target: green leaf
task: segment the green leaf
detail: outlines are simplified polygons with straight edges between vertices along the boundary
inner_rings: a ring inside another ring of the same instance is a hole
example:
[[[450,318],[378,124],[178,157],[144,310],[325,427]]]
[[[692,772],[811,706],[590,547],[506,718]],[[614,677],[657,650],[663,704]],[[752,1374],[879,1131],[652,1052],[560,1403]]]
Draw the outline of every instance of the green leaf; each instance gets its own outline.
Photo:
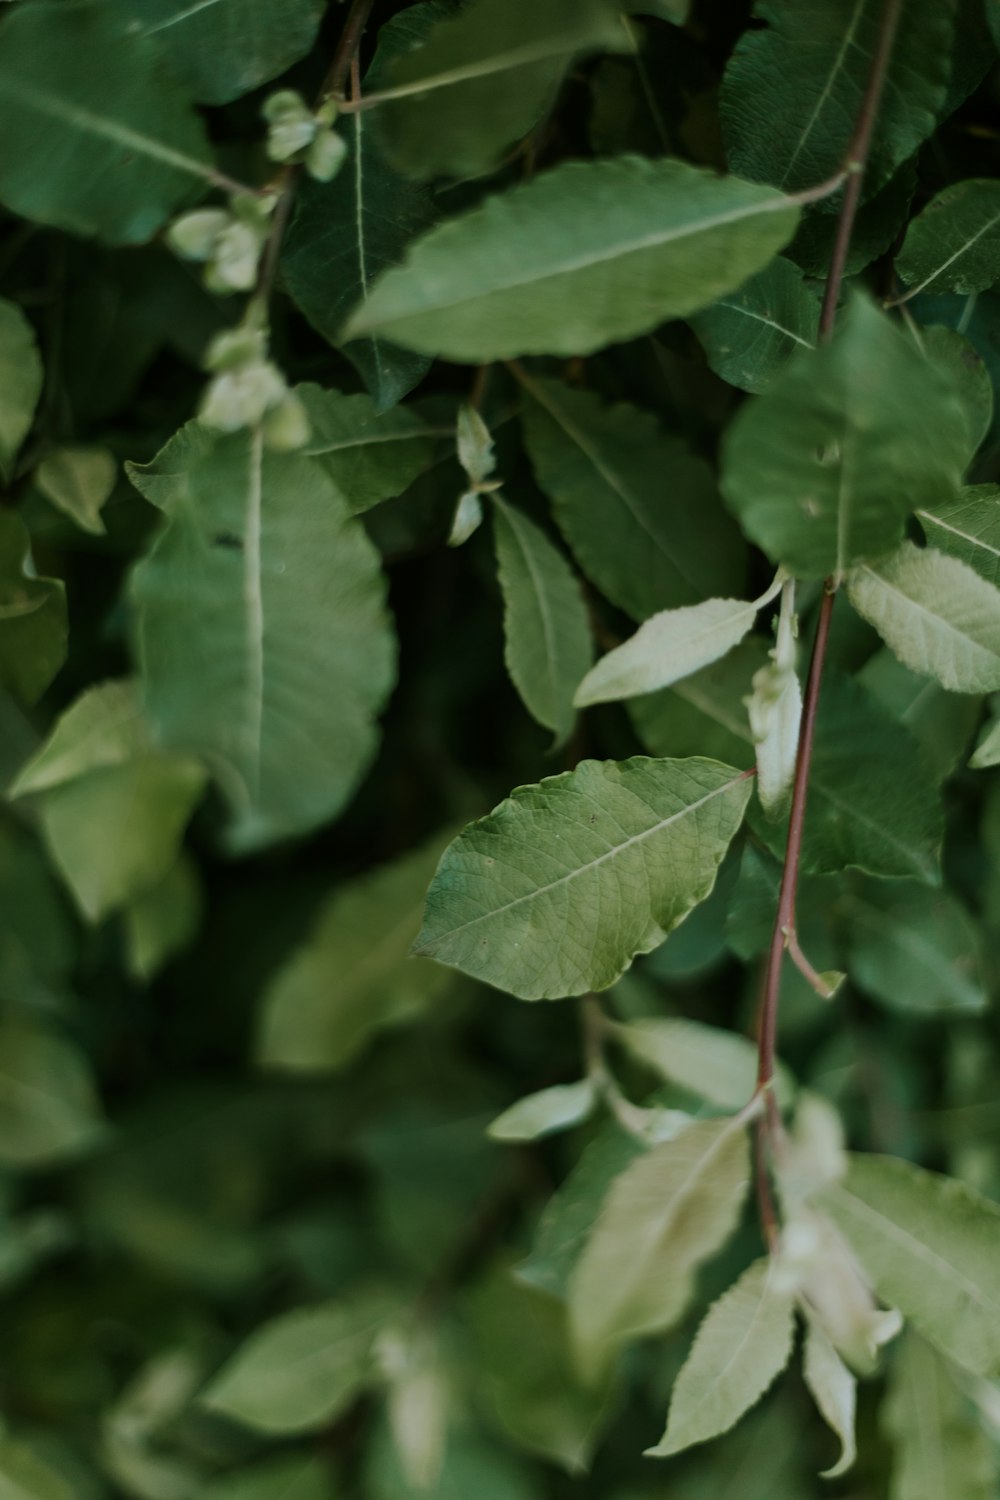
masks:
[[[686,23],[690,10],[690,0],[631,0],[627,8],[633,12],[655,16],[681,26]]]
[[[820,1324],[807,1310],[807,1324],[803,1358],[803,1378],[824,1420],[841,1442],[841,1454],[836,1464],[822,1473],[823,1478],[838,1478],[852,1467],[856,1458],[855,1419],[857,1380],[842,1360]]]
[[[196,1500],[330,1500],[332,1493],[329,1468],[319,1456],[292,1455],[263,1460],[257,1459],[248,1467],[212,1480],[198,1490]]]
[[[344,330],[347,337],[385,336],[421,352],[472,363],[530,353],[582,354],[650,330],[665,319],[687,315],[715,301],[769,261],[794,232],[798,209],[783,195],[677,161],[624,158],[565,163],[436,228],[413,246],[402,266],[386,273]]]
[[[0,1444],[0,1492],[5,1500],[75,1500],[79,1492],[72,1489],[62,1474],[42,1461],[29,1447],[6,1438]]]
[[[305,832],[335,815],[356,785],[376,749],[375,717],[394,682],[393,643],[384,607],[384,587],[374,549],[318,462],[295,454],[265,452],[259,430],[209,440],[191,425],[177,434],[150,465],[129,467],[134,484],[166,513],[166,524],[131,577],[137,641],[147,712],[162,745],[199,754],[209,764],[230,807],[229,843],[237,850],[253,849],[288,835]]]
[[[51,503],[70,517],[82,530],[95,535],[103,535],[106,529],[99,513],[115,487],[119,467],[114,457],[106,448],[63,447],[49,453],[35,472],[35,481],[39,489]]]
[[[188,96],[162,62],[158,46],[135,30],[127,9],[111,0],[46,1],[14,8],[4,21],[0,39],[0,133],[6,145],[0,172],[0,198],[13,212],[76,234],[97,236],[117,245],[148,240],[176,208],[191,196],[194,186],[212,179],[211,159],[204,126],[190,105]]]
[[[639,1157],[614,1180],[593,1230],[568,1283],[571,1330],[581,1367],[588,1379],[597,1379],[621,1342],[670,1327],[682,1317],[693,1294],[696,1270],[727,1241],[737,1225],[751,1172],[745,1122],[735,1117],[695,1122],[674,1139]]]
[[[492,510],[499,580],[504,599],[505,661],[511,677],[526,707],[538,722],[555,731],[558,744],[566,740],[575,722],[574,693],[593,656],[587,612],[579,584],[568,565],[538,526],[495,495]]]
[[[962,905],[952,895],[909,882],[868,881],[853,886],[836,904],[845,926],[849,970],[852,980],[891,1009],[909,1015],[983,1011],[987,1003],[980,940],[976,926]]]
[[[789,1362],[794,1332],[794,1303],[773,1256],[756,1261],[709,1311],[699,1329],[692,1350],[675,1383],[665,1432],[658,1445],[647,1451],[647,1456],[666,1457],[728,1431],[761,1397]]]
[[[487,1132],[492,1139],[500,1141],[529,1141],[568,1129],[586,1120],[595,1110],[599,1098],[591,1079],[586,1078],[570,1085],[557,1085],[529,1095],[519,1100],[491,1122]]]
[[[302,452],[305,456],[316,458],[344,496],[353,515],[360,514],[387,499],[401,494],[433,461],[435,446],[434,435],[415,413],[401,406],[381,414],[373,399],[363,394],[346,395],[308,383],[295,388],[308,416],[311,432]]]
[[[1000,591],[980,577],[969,565],[932,548],[922,549],[907,541],[881,562],[857,566],[848,577],[848,596],[859,613],[872,624],[906,667],[936,678],[949,691],[979,693],[1000,690]]]
[[[136,684],[128,679],[103,683],[86,689],[60,717],[46,741],[21,769],[8,794],[14,797],[43,791],[97,770],[126,764],[131,760],[154,749],[147,725],[143,718]]]
[[[817,341],[820,302],[814,290],[805,284],[803,272],[795,263],[779,256],[737,290],[693,317],[690,321],[706,353],[709,365],[721,378],[744,390],[755,393],[762,391],[798,350],[813,348]]]
[[[0,992],[23,1001],[51,1001],[52,995],[63,991],[76,957],[76,930],[59,883],[38,841],[16,822],[3,819],[0,828]]]
[[[0,479],[7,480],[12,476],[14,459],[31,426],[35,409],[43,387],[43,370],[33,329],[19,308],[5,299],[0,299]]]
[[[321,0],[212,0],[206,5],[185,0],[132,0],[133,8],[143,23],[143,35],[150,36],[168,53],[172,69],[200,103],[224,104],[279,75],[308,52],[315,38],[323,10]]]
[[[651,951],[712,888],[719,864],[743,817],[751,783],[731,768],[709,760],[659,761],[639,757],[623,762],[584,762],[574,771],[517,790],[489,816],[470,825],[446,851],[428,896],[424,925],[415,950],[526,999],[554,998],[608,987],[622,974],[637,953]]]
[[[969,766],[974,769],[982,769],[989,768],[1000,763],[1000,721],[995,719],[985,725],[973,755],[969,761]]]
[[[884,186],[860,206],[855,219],[845,264],[845,276],[855,276],[888,251],[905,227],[918,182],[917,155],[904,162]],[[830,264],[838,228],[838,216],[829,212],[826,199],[805,207],[798,232],[785,252],[809,277],[826,278]]]
[[[129,971],[134,977],[147,982],[176,954],[187,947],[197,932],[202,917],[203,897],[196,865],[182,853],[155,885],[141,892],[126,904],[123,911]]]
[[[626,403],[608,405],[593,393],[519,370],[517,374],[528,396],[524,412],[525,440],[540,486],[552,500],[554,516],[583,570],[612,601],[640,620],[662,608],[699,602],[706,596],[743,587],[746,560],[741,540],[720,502],[715,479],[708,465],[683,440],[668,434],[652,415]]]
[[[969,449],[969,426],[963,404],[940,367],[928,360],[863,296],[856,294],[830,343],[815,351],[800,352],[762,394],[739,411],[723,443],[722,491],[747,534],[772,558],[799,576],[841,575],[854,563],[885,553],[902,539],[905,518],[912,510],[935,505],[958,490]]]
[[[426,889],[439,860],[443,839],[439,836],[420,849],[335,888],[323,906],[308,938],[291,954],[271,980],[264,995],[258,1043],[258,1057],[265,1066],[309,1072],[338,1071],[350,1063],[378,1031],[420,1014],[451,984],[451,976],[437,967],[418,963],[407,955],[419,930]]]
[[[438,214],[429,192],[392,171],[379,147],[371,113],[358,110],[339,126],[348,147],[348,156],[335,178],[325,185],[306,176],[297,189],[293,217],[280,254],[283,283],[296,305],[322,337],[339,348],[348,311],[365,302],[375,277],[401,260],[409,242],[432,223]],[[422,380],[431,360],[373,337],[354,341],[344,352],[360,372],[379,412],[385,412]],[[380,28],[376,57],[363,83],[366,93],[378,87],[390,59],[420,45],[445,8],[436,2],[413,5]]]
[[[504,1269],[483,1280],[474,1290],[468,1304],[478,1366],[491,1410],[506,1434],[520,1447],[554,1461],[575,1475],[585,1472],[601,1432],[602,1419],[609,1415],[608,1386],[584,1386],[574,1368],[565,1306],[552,1297],[517,1281]]]
[[[752,180],[772,183],[790,192],[814,186],[833,176],[840,169],[860,111],[882,23],[881,0],[758,0],[754,14],[767,25],[744,32],[728,64],[722,89],[721,116],[730,167]],[[864,196],[872,196],[931,133],[948,88],[954,23],[951,6],[918,6],[899,28],[876,121],[864,177]]]
[[[997,1491],[998,1474],[996,1452],[945,1361],[925,1341],[911,1334],[906,1336],[892,1364],[889,1392],[881,1411],[881,1425],[895,1448],[890,1500],[992,1500]]]
[[[32,562],[28,532],[14,511],[0,511],[0,686],[28,704],[34,703],[50,684],[62,665],[66,655],[67,635],[67,617],[64,585],[61,580],[37,576]]]
[[[6,1169],[40,1169],[66,1162],[93,1148],[104,1134],[90,1069],[84,1057],[69,1040],[40,1022],[8,1014],[0,1023],[0,1161]]]
[[[937,783],[912,734],[888,714],[856,681],[828,671],[823,682],[810,782],[809,810],[803,844],[803,870],[826,875],[853,866],[880,877],[898,877],[938,884],[943,819]],[[756,830],[780,859],[784,855],[786,825],[760,818]]]
[[[331,1301],[285,1313],[259,1327],[214,1377],[199,1399],[204,1406],[259,1432],[283,1435],[317,1430],[335,1420],[374,1379],[372,1346],[387,1317],[387,1309],[380,1296],[358,1294],[349,1302]]]
[[[826,1190],[821,1201],[851,1244],[879,1297],[899,1310],[912,1326],[947,1356],[974,1373],[993,1377],[1000,1372],[1000,1207],[958,1181],[887,1156],[853,1156],[847,1180]]]
[[[981,713],[980,699],[969,695],[948,693],[934,680],[911,671],[900,662],[886,646],[870,658],[858,676],[859,683],[917,738],[929,767],[941,778],[950,774],[970,741]]]
[[[475,0],[456,14],[439,19],[422,47],[395,58],[384,72],[386,102],[378,106],[378,125],[389,157],[400,170],[422,179],[438,175],[471,176],[493,168],[504,151],[532,128],[551,106],[572,59],[596,51],[628,51],[629,38],[609,0],[532,0],[532,4],[512,4],[510,0]]]
[[[730,599],[710,599],[698,605],[660,612],[645,621],[630,639],[601,658],[579,685],[575,701],[580,706],[643,695],[669,686],[709,665],[738,645],[752,627],[762,602]]]
[[[973,179],[955,183],[938,193],[909,224],[904,243],[894,263],[898,276],[909,288],[905,300],[923,291],[969,293],[984,291],[1000,280],[1000,183],[989,179]]]
[[[655,755],[681,755],[703,753],[745,769],[754,765],[755,753],[744,699],[751,692],[753,675],[768,661],[764,639],[751,635],[725,657],[666,690],[628,701],[628,713],[645,748]]]
[[[734,1032],[685,1018],[661,1018],[657,1017],[614,1026],[609,1034],[636,1058],[656,1070],[664,1079],[698,1095],[720,1109],[739,1110],[752,1098],[756,1085],[757,1061],[756,1047],[746,1038]],[[785,1069],[779,1069],[779,1093],[784,1103],[790,1097],[793,1086]]]
[[[412,1484],[405,1474],[395,1443],[378,1433],[369,1445],[363,1475],[365,1500],[462,1500],[473,1495],[478,1500],[540,1500],[535,1475],[521,1463],[508,1447],[490,1443],[472,1428],[451,1432],[437,1482],[430,1488]]]
[[[993,422],[994,400],[993,388],[986,362],[970,341],[955,330],[944,326],[934,326],[921,331],[917,341],[926,356],[952,385],[965,409],[968,429],[966,465],[970,464],[989,433]]]
[[[932,510],[919,510],[917,515],[929,543],[934,548],[967,564],[994,587],[1000,587],[1000,487],[988,484],[966,487],[955,499],[934,506]]]

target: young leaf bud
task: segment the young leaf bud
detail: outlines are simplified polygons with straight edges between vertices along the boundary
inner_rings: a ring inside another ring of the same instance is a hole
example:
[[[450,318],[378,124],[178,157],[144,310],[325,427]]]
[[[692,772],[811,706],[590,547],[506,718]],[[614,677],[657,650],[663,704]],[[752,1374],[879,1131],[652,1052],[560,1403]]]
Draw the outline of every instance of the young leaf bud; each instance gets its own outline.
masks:
[[[299,398],[292,391],[288,391],[279,402],[269,409],[263,420],[263,437],[266,448],[277,451],[293,451],[302,447],[309,438],[311,429],[305,409]]]
[[[342,137],[332,130],[326,129],[319,132],[306,151],[305,166],[310,176],[321,182],[329,182],[337,175],[345,160],[347,153],[347,147]]]
[[[166,242],[175,253],[182,258],[195,261],[206,261],[212,256],[217,240],[230,224],[230,215],[224,209],[202,209],[185,214],[174,220],[166,232]]]

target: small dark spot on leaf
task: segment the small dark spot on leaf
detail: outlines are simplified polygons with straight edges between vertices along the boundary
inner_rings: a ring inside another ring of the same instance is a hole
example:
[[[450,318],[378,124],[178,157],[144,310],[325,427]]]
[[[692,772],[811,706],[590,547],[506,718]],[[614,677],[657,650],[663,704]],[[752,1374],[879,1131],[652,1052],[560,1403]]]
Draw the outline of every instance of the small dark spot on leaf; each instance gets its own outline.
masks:
[[[213,538],[213,545],[227,548],[235,550],[242,550],[243,544],[242,539],[237,535],[231,532],[223,531],[216,534]]]

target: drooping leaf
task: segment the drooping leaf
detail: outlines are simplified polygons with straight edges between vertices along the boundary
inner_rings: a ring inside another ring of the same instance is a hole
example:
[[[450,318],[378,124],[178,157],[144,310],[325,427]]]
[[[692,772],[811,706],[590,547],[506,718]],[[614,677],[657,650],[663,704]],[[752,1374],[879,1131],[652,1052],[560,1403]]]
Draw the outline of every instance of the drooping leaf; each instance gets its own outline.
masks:
[[[683,1315],[692,1294],[696,1269],[722,1246],[735,1229],[749,1182],[749,1152],[744,1124],[734,1117],[693,1123],[676,1138],[639,1157],[614,1180],[599,1217],[569,1280],[569,1309],[573,1337],[581,1368],[589,1378],[597,1378],[621,1342],[669,1327]]]
[[[762,806],[768,814],[777,815],[789,801],[796,768],[803,703],[801,684],[793,665],[786,667],[770,661],[754,676],[752,693],[747,700],[748,715],[756,746],[757,792]]]
[[[921,509],[917,515],[929,543],[934,548],[967,564],[995,587],[1000,587],[1000,487],[988,484],[967,487],[954,499],[930,509]]]
[[[135,30],[127,8],[108,0],[73,0],[68,4],[45,1],[11,10],[0,33],[0,133],[6,145],[0,171],[0,199],[18,214],[77,234],[97,236],[117,245],[149,239],[173,211],[212,175],[205,128],[153,42]]]
[[[709,1311],[698,1332],[690,1354],[675,1383],[665,1431],[659,1445],[646,1451],[648,1456],[667,1457],[697,1443],[707,1441],[732,1427],[761,1397],[785,1367],[791,1355],[794,1329],[794,1300],[783,1283],[773,1256],[756,1261]]]
[[[283,1434],[312,1431],[329,1423],[374,1379],[372,1346],[389,1313],[381,1296],[367,1293],[345,1301],[332,1301],[282,1314],[259,1327],[220,1370],[199,1398],[204,1406],[262,1433]]]
[[[733,1032],[689,1019],[672,1017],[641,1019],[614,1027],[610,1035],[634,1056],[659,1072],[664,1079],[697,1094],[719,1109],[739,1110],[752,1098],[756,1082],[757,1060],[756,1047],[746,1038]],[[779,1097],[786,1101],[793,1089],[785,1069],[778,1070]]]
[[[749,536],[773,559],[800,576],[841,575],[855,563],[886,552],[902,539],[905,518],[912,510],[934,506],[958,490],[969,447],[968,423],[962,402],[944,374],[859,293],[854,297],[831,343],[815,351],[801,351],[755,400],[738,412],[724,440],[722,486],[724,495]]]
[[[418,850],[334,889],[320,912],[310,936],[287,959],[265,990],[258,1045],[259,1060],[266,1066],[309,1072],[335,1071],[344,1068],[378,1031],[420,1013],[451,983],[449,974],[435,966],[422,964],[407,955],[419,929],[425,893],[442,851],[440,836]]]
[[[193,4],[188,0],[131,0],[132,7],[143,23],[143,35],[150,36],[168,53],[173,70],[200,103],[223,104],[278,76],[310,50],[324,9],[319,0],[213,0],[208,4]]]
[[[525,1141],[537,1139],[572,1127],[584,1121],[593,1113],[599,1099],[591,1079],[583,1079],[574,1084],[554,1086],[524,1097],[508,1108],[489,1125],[488,1133],[493,1139],[501,1141]]]
[[[378,106],[378,126],[388,156],[400,170],[422,179],[440,175],[471,176],[493,167],[504,150],[528,132],[549,109],[572,59],[591,52],[628,50],[629,38],[609,0],[475,0],[456,14],[446,14],[435,24],[423,46],[396,57],[384,72],[387,101]]]
[[[953,184],[936,195],[909,225],[904,243],[895,261],[896,271],[908,288],[907,298],[922,292],[954,292],[966,294],[987,290],[1000,278],[1000,184],[991,179],[972,179]]]
[[[415,950],[527,999],[552,998],[606,988],[623,973],[637,953],[650,951],[711,890],[719,864],[742,819],[751,788],[747,779],[728,766],[698,758],[682,761],[636,758],[622,762],[584,762],[573,771],[518,790],[487,817],[470,825],[446,851],[428,896],[424,925]]]
[[[970,915],[952,895],[910,882],[870,881],[855,885],[837,902],[846,935],[849,971],[853,981],[892,1009],[908,1015],[982,1011],[987,1003],[979,933]]]
[[[855,1155],[846,1180],[827,1189],[821,1203],[847,1237],[881,1299],[899,1309],[908,1322],[944,1354],[975,1374],[994,1376],[1000,1371],[1000,1207],[960,1182],[892,1157]]]
[[[822,1473],[823,1478],[838,1478],[854,1465],[856,1457],[855,1418],[857,1380],[840,1357],[818,1321],[808,1315],[803,1357],[803,1378],[822,1416],[841,1442],[841,1454],[836,1464]]]
[[[11,474],[15,457],[31,426],[35,409],[43,385],[43,370],[33,329],[19,307],[5,299],[0,299],[0,479],[7,480]]]
[[[320,335],[339,348],[348,311],[365,303],[374,279],[401,260],[409,242],[432,223],[438,214],[428,191],[397,174],[383,158],[371,113],[359,110],[338,127],[348,145],[348,157],[333,180],[324,184],[307,177],[298,188],[292,220],[281,251],[282,279],[292,299]],[[354,341],[344,351],[360,372],[379,412],[386,412],[419,383],[430,366],[429,359],[375,337]],[[379,87],[390,59],[421,44],[436,21],[447,11],[437,0],[412,5],[380,28],[377,55],[364,81],[365,92]]]
[[[517,1445],[554,1461],[573,1474],[586,1470],[608,1412],[609,1387],[584,1385],[574,1368],[565,1306],[553,1297],[516,1280],[504,1269],[489,1276],[476,1287],[468,1304],[473,1337],[487,1397],[502,1428]]]
[[[946,1362],[929,1344],[914,1334],[907,1334],[892,1364],[889,1392],[881,1410],[881,1424],[895,1449],[890,1500],[991,1500],[996,1493],[998,1476],[996,1452]]]
[[[209,764],[230,807],[229,841],[234,848],[249,849],[313,827],[335,814],[357,783],[376,747],[375,716],[394,681],[393,644],[384,610],[384,590],[374,549],[318,461],[294,454],[265,452],[259,430],[205,441],[196,428],[184,428],[149,465],[129,469],[134,484],[166,513],[166,524],[131,578],[140,667],[147,712],[162,745],[199,754]]]
[[[0,1160],[7,1169],[42,1168],[66,1162],[95,1147],[104,1131],[89,1064],[71,1040],[38,1021],[8,1014],[0,1023],[0,1043],[4,1047],[0,1064]]]
[[[593,653],[587,612],[579,584],[566,562],[537,525],[497,496],[492,508],[499,580],[504,599],[505,661],[511,677],[527,709],[540,723],[554,731],[559,743],[567,738],[575,721],[574,694],[581,677],[587,672]]]
[[[644,747],[653,755],[680,755],[703,753],[745,769],[753,766],[756,757],[744,700],[751,690],[753,676],[767,661],[766,645],[760,636],[750,636],[719,661],[666,690],[628,701],[628,711]]]
[[[680,161],[622,158],[565,163],[434,229],[415,244],[400,267],[386,273],[346,327],[345,337],[382,336],[421,352],[472,363],[532,353],[581,354],[650,330],[666,318],[682,317],[714,301],[766,264],[794,232],[798,210],[784,195],[731,178],[721,178]]]
[[[402,493],[420,473],[430,465],[434,454],[434,436],[417,414],[400,406],[382,414],[371,398],[362,394],[346,395],[308,383],[296,388],[310,421],[310,437],[301,452],[318,460],[344,496],[352,514],[360,514],[383,501]]]
[[[922,549],[907,541],[886,558],[854,567],[848,578],[848,593],[852,604],[877,630],[899,659],[912,670],[933,676],[949,691],[979,693],[1000,690],[1000,591],[980,577],[968,564],[929,547]]]
[[[646,620],[628,641],[604,655],[579,685],[575,701],[580,706],[638,696],[665,688],[707,666],[739,644],[753,626],[761,602],[731,599],[710,599],[700,604],[661,612]]]
[[[812,187],[832,177],[841,167],[861,106],[881,28],[882,12],[879,0],[759,0],[754,12],[766,26],[744,32],[727,67],[720,104],[729,166],[752,180],[771,183],[789,192]],[[933,130],[948,87],[954,22],[951,6],[917,6],[899,28],[868,157],[863,190],[867,197],[875,193]]]
[[[63,447],[48,454],[39,466],[35,476],[36,485],[51,503],[73,519],[84,531],[97,535],[103,534],[106,529],[100,513],[116,482],[118,466],[112,454],[104,448]]]
[[[28,534],[21,520],[12,510],[0,511],[0,687],[7,689],[24,702],[33,703],[40,697],[61,667],[66,656],[67,618],[64,586],[61,580],[37,576],[32,562]]]
[[[909,671],[887,647],[882,647],[865,665],[857,677],[867,691],[916,737],[929,767],[941,778],[951,773],[970,741],[981,712],[980,700],[972,695],[947,693],[934,679]]]
[[[133,898],[123,910],[130,973],[141,980],[148,981],[156,975],[166,962],[190,943],[196,933],[202,914],[202,890],[195,864],[183,852],[158,882]]]
[[[667,434],[652,415],[625,403],[608,406],[595,394],[519,370],[519,378],[529,398],[524,413],[526,443],[539,483],[552,500],[555,518],[584,571],[612,601],[640,620],[663,608],[700,602],[705,596],[739,589],[744,583],[744,548],[721,503],[711,469],[681,439]]]
[[[754,394],[762,390],[798,350],[812,348],[816,345],[820,304],[816,293],[805,284],[802,270],[787,258],[779,256],[741,287],[689,320],[704,348],[710,367],[724,380]]]

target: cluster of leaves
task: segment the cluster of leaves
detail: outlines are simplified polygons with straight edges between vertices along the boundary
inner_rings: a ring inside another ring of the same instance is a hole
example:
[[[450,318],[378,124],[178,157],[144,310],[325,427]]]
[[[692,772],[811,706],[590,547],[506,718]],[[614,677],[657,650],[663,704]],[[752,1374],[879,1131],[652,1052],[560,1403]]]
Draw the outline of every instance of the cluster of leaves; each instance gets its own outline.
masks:
[[[0,1492],[26,1500],[469,1500],[697,1500],[703,1496],[995,1500],[1000,1490],[1000,1155],[996,1099],[1000,836],[1000,357],[1000,215],[995,105],[1000,18],[992,0],[694,0],[210,0],[13,0],[0,20],[0,1084],[0,1291],[5,1299]],[[782,878],[802,706],[798,645],[828,613],[836,594],[812,754],[795,928],[789,929],[774,1078],[748,1038]],[[820,304],[857,186],[864,165],[832,337]],[[875,80],[885,83],[863,161],[850,158]]]

